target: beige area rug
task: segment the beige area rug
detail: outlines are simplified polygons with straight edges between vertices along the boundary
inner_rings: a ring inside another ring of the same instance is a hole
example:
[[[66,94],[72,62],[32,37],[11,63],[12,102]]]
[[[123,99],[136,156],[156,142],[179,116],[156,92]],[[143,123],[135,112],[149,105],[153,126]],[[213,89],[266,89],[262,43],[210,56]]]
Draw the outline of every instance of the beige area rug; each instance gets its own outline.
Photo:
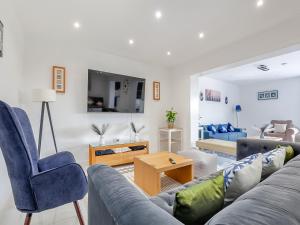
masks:
[[[147,196],[149,195],[146,193],[141,189],[134,183],[134,166],[133,164],[131,165],[127,165],[115,167],[113,168],[115,169],[128,179],[130,183],[131,183],[144,194]],[[163,174],[161,176],[161,192],[169,191],[182,185],[182,184]]]

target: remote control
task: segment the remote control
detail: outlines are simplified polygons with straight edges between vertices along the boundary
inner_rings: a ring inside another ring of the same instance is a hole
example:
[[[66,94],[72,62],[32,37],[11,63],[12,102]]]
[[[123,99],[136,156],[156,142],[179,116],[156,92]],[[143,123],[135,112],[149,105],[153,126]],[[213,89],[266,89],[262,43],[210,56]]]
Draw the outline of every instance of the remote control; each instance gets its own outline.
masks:
[[[170,158],[169,159],[170,163],[172,164],[176,164],[176,161],[174,159]]]

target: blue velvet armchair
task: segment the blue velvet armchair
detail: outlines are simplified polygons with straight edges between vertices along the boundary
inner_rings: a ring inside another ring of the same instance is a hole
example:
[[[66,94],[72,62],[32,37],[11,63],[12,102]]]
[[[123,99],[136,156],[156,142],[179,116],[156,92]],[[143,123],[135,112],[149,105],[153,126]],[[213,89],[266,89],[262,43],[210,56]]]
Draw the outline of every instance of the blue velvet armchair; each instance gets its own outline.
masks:
[[[83,170],[75,161],[73,155],[69,152],[62,152],[39,160],[38,153],[31,126],[26,113],[22,109],[16,108],[12,108],[4,102],[0,101],[0,145],[6,164],[11,184],[15,205],[18,210],[27,214],[24,224],[29,225],[31,220],[32,214],[73,202],[80,224],[83,225],[84,223],[77,201],[83,198],[87,192],[87,180]]]

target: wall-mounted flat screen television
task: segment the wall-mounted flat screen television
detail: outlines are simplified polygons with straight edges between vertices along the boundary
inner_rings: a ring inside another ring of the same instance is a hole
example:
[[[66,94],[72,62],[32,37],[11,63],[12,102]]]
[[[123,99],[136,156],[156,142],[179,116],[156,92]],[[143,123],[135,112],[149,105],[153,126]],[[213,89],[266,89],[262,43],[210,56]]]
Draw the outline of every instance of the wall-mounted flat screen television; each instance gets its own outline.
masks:
[[[130,113],[144,113],[145,91],[145,79],[105,72],[93,70],[88,70],[88,97],[87,108],[88,112],[107,112]]]

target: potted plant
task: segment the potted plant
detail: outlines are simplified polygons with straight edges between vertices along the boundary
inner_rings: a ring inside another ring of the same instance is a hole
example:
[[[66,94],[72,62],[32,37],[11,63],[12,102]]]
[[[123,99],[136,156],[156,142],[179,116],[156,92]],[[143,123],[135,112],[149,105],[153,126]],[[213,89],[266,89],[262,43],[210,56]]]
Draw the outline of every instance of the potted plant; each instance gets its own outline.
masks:
[[[167,110],[166,113],[166,118],[168,123],[168,127],[169,129],[173,129],[174,128],[174,124],[176,119],[177,112],[173,110],[175,109],[171,108],[171,110]]]
[[[143,126],[138,129],[136,127],[134,123],[132,121],[131,123],[131,128],[132,130],[135,134],[135,138],[134,139],[135,141],[139,141],[140,139],[139,135],[141,131],[146,127],[144,126]]]
[[[102,129],[97,128],[99,127],[94,124],[92,124],[92,129],[96,134],[100,136],[99,144],[102,145],[106,144],[105,143],[105,141],[104,136],[109,126],[109,124],[103,124],[101,128]]]

